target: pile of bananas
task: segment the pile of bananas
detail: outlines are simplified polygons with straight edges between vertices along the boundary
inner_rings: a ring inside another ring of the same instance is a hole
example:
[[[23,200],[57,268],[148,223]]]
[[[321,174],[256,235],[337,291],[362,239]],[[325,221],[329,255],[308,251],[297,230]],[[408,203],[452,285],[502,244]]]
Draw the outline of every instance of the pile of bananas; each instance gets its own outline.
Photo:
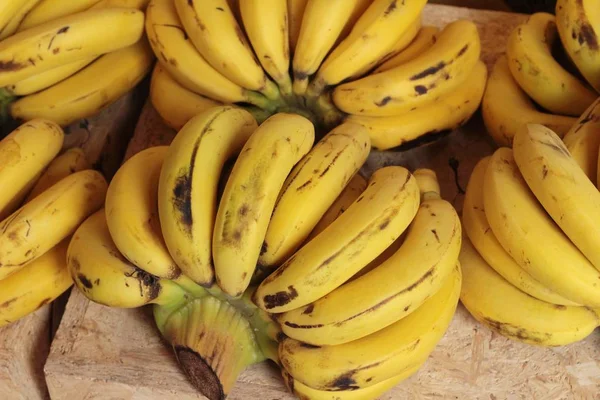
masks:
[[[95,115],[133,88],[150,72],[155,58],[144,33],[145,9],[149,0],[1,0],[0,5],[0,89],[0,102],[2,117],[23,121],[39,118],[51,120],[64,127],[77,120]]]
[[[499,146],[512,146],[514,136],[523,124],[541,124],[551,129],[562,138],[574,124],[576,120],[596,99],[600,94],[600,0],[558,0],[556,4],[556,15],[541,12],[531,15],[526,22],[516,27],[508,38],[506,54],[498,59],[492,71],[482,102],[482,113],[487,130]]]
[[[557,134],[542,124],[523,125],[514,137],[513,148],[501,147],[491,155],[480,160],[474,170],[467,187],[462,219],[468,239],[463,241],[460,259],[464,276],[461,301],[475,318],[492,329],[511,339],[542,346],[559,346],[582,340],[600,325],[600,259],[598,251],[600,236],[600,192],[569,152]]]
[[[105,207],[86,220],[75,233],[68,250],[67,265],[76,286],[91,300],[111,307],[137,307],[154,303],[156,325],[173,347],[181,364],[201,392],[211,399],[221,399],[230,391],[241,371],[249,365],[269,358],[280,365],[288,387],[303,398],[374,399],[414,373],[423,365],[449,326],[458,303],[462,277],[458,261],[461,244],[461,219],[451,204],[441,198],[435,172],[423,168],[412,173],[399,165],[377,169],[367,182],[359,173],[371,149],[369,135],[363,126],[346,121],[315,142],[315,128],[309,119],[297,114],[277,112],[260,124],[243,108],[224,105],[201,112],[187,122],[169,146],[151,147],[126,160],[109,185]]]
[[[346,119],[367,128],[374,148],[386,150],[420,138],[431,141],[433,134],[453,129],[466,123],[481,104],[487,78],[487,69],[480,59],[481,45],[477,27],[471,21],[459,20],[448,24],[440,30],[431,26],[422,26],[422,12],[427,0],[272,0],[268,1],[246,0],[151,0],[147,10],[146,32],[158,60],[153,73],[150,97],[156,110],[171,127],[178,130],[195,114],[210,107],[230,103],[245,107],[260,122],[277,112],[292,112],[305,116],[316,125],[318,133],[328,131]]]
[[[104,204],[107,184],[101,173],[91,170],[81,149],[71,149],[61,153],[64,136],[62,129],[55,122],[36,118],[24,124],[12,132],[0,142],[0,218],[0,327],[7,325],[31,313],[54,300],[73,285],[66,266],[66,253],[71,236],[82,222]]]

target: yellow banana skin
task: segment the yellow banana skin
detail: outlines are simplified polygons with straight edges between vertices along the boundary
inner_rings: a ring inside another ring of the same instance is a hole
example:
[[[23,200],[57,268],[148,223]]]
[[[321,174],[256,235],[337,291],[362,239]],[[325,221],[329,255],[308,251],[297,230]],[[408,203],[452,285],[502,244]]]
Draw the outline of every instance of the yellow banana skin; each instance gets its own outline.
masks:
[[[432,26],[423,26],[418,32],[413,41],[406,47],[390,58],[375,69],[373,73],[377,73],[387,71],[412,60],[421,55],[435,44],[439,33],[439,28]]]
[[[534,104],[513,78],[509,68],[506,55],[502,55],[497,60],[489,77],[482,102],[482,115],[486,129],[498,146],[512,147],[513,138],[522,124],[537,123],[545,125],[562,137],[567,133],[576,122],[577,118],[538,111]]]
[[[301,28],[303,17],[306,6],[309,0],[287,0],[288,8],[289,34],[289,43],[290,53],[293,54],[296,52],[296,48],[299,35]]]
[[[415,179],[405,167],[383,167],[373,174],[365,191],[351,206],[322,232],[304,246],[261,283],[254,295],[254,301],[260,309],[273,313],[281,313],[305,306],[321,298],[340,286],[363,267],[373,260],[395,241],[406,229],[416,214],[419,206],[419,190]]]
[[[271,217],[259,259],[259,266],[271,271],[281,264],[297,250],[327,210],[344,189],[350,179],[355,175],[365,162],[370,151],[370,142],[367,130],[358,125],[346,123],[338,126],[328,133],[294,168],[284,183]]]
[[[0,28],[0,41],[14,34],[23,20],[27,15],[41,0],[6,0],[3,5],[0,5]],[[11,11],[14,12],[14,7],[18,6],[18,10],[6,23],[6,18],[9,17]]]
[[[376,117],[357,115],[351,115],[345,120],[365,126],[369,132],[373,147],[379,150],[388,150],[421,137],[455,129],[466,124],[477,110],[482,100],[485,89],[487,77],[487,68],[483,61],[478,61],[471,73],[470,78],[453,91],[435,99],[433,103],[399,115],[384,117]]]
[[[307,386],[320,390],[346,390],[366,388],[412,370],[423,363],[429,356],[445,333],[454,315],[459,299],[462,278],[460,266],[456,264],[451,273],[444,281],[440,289],[411,314],[384,329],[363,338],[347,343],[335,346],[311,346],[295,340],[287,338],[280,343],[279,352],[281,364],[290,375]]]
[[[496,150],[491,159],[484,178],[484,205],[487,218],[492,231],[502,246],[518,264],[537,280],[552,291],[569,300],[582,305],[596,307],[600,306],[600,274],[560,229],[546,212],[528,186],[515,162],[512,150],[504,147]]]
[[[528,21],[514,29],[508,39],[507,46],[507,55],[511,72],[514,78],[528,95],[541,106],[553,113],[574,116],[580,116],[596,98],[597,94],[563,68],[552,56],[551,49],[554,42],[560,39],[557,32],[555,18],[552,14],[544,13],[536,13],[529,17]]]
[[[584,172],[593,183],[597,182],[598,151],[600,147],[600,96],[579,118],[577,121],[566,134],[563,139],[564,144],[571,155]]]
[[[22,191],[27,187],[31,188],[34,182],[62,148],[64,137],[64,132],[58,125],[51,121],[40,119],[36,119],[27,122],[16,129],[0,141],[0,188],[0,215],[5,216],[10,212],[12,200],[20,195],[22,200],[27,194]]]
[[[195,116],[181,129],[171,144],[164,160],[159,179],[158,194],[158,204],[161,229],[169,252],[183,273],[199,284],[208,287],[212,286],[214,279],[213,263],[211,250],[215,216],[217,212],[217,192],[220,176],[226,161],[238,153],[257,127],[257,123],[247,111],[231,106],[222,106],[209,109]]]
[[[18,27],[19,32],[42,24],[46,22],[51,21],[70,15],[85,11],[101,0],[41,0],[38,5],[29,12]]]
[[[139,41],[143,34],[144,26],[144,13],[138,10],[121,8],[91,10],[64,17],[16,34],[8,38],[0,43],[0,87],[10,85],[32,76],[69,63],[75,62],[88,57],[96,56],[130,46]],[[118,65],[113,64],[110,68],[114,68]]]
[[[422,17],[420,14],[411,24],[405,32],[399,39],[391,50],[383,57],[378,62],[378,64],[382,64],[394,57],[401,52],[410,45],[415,38],[419,32],[422,26]],[[362,75],[372,69],[368,68],[368,69],[363,70],[358,74]]]
[[[169,280],[158,278],[130,264],[119,252],[111,238],[106,221],[103,207],[86,219],[76,231],[69,245],[67,255],[67,265],[69,273],[76,287],[88,298],[93,301],[110,307],[127,308],[136,308],[148,304],[166,304],[184,295],[184,291],[176,284]]]
[[[21,8],[25,5],[26,1],[24,0],[4,0],[0,5],[0,36],[4,36],[3,34],[6,27],[15,16],[17,16]]]
[[[510,339],[534,345],[547,347],[565,345],[576,342],[585,338],[600,324],[598,317],[592,310],[584,307],[556,305],[542,301],[530,296],[516,288],[494,271],[477,252],[467,238],[464,239],[460,256],[460,260],[463,271],[463,281],[460,300],[474,318],[491,329]]]
[[[248,139],[235,163],[224,190],[218,209],[213,236],[213,253],[217,283],[224,292],[233,297],[240,297],[248,286],[257,264],[269,223],[277,198],[288,175],[292,169],[309,151],[313,147],[315,133],[313,124],[307,119],[297,114],[278,113],[266,120]]]
[[[468,236],[471,243],[490,266],[505,279],[517,288],[533,297],[552,304],[573,306],[577,304],[555,293],[546,287],[519,265],[515,261],[504,249],[494,235],[487,220],[484,202],[484,188],[485,175],[491,157],[487,156],[481,159],[476,165],[469,179],[464,200],[462,215],[462,219],[464,230]]]
[[[557,29],[564,47],[567,53],[573,61],[582,75],[586,78],[590,85],[600,93],[600,14],[598,0],[588,0],[574,1],[558,0],[555,8]]]
[[[544,126],[531,124],[524,127],[516,134],[513,149],[515,161],[528,185],[544,208],[568,237],[596,268],[600,271],[600,255],[597,250],[600,246],[600,193],[594,184],[571,156],[561,139],[553,132]]]
[[[108,8],[122,7],[123,8],[134,8],[143,11],[145,11],[148,5],[150,0],[101,0],[92,6],[91,9]]]
[[[41,256],[19,271],[0,281],[0,328],[17,320],[31,313],[54,300],[68,289],[73,283],[66,267],[66,256],[69,239],[65,240]]]

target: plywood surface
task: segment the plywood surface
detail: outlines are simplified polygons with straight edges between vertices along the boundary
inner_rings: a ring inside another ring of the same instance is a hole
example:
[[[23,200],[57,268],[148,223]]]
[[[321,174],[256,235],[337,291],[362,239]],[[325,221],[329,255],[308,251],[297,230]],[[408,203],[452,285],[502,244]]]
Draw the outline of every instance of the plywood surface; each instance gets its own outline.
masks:
[[[425,365],[418,373],[389,392],[381,399],[600,399],[600,330],[595,332],[583,342],[555,349],[547,349],[520,344],[498,335],[476,322],[460,305],[450,328]],[[67,400],[92,399],[173,399],[183,400],[204,398],[195,391],[177,365],[170,349],[162,340],[152,321],[149,308],[132,310],[112,309],[89,302],[74,290],[45,368],[49,390],[53,399]],[[403,165],[409,168],[427,167],[435,169],[442,184],[442,194],[460,210],[468,177],[477,160],[494,149],[478,114],[467,126],[434,143],[405,153],[373,152],[363,170],[366,174],[383,165]],[[485,59],[489,66],[504,49],[505,39],[512,28],[526,17],[521,15],[433,5],[428,5],[424,22],[440,26],[459,18],[469,18],[479,25]],[[294,399],[286,391],[276,369],[267,362],[250,368],[241,375],[229,399],[236,400],[249,399],[276,400]],[[151,106],[147,103],[127,153],[126,158],[149,146],[168,144],[174,135],[162,122]]]

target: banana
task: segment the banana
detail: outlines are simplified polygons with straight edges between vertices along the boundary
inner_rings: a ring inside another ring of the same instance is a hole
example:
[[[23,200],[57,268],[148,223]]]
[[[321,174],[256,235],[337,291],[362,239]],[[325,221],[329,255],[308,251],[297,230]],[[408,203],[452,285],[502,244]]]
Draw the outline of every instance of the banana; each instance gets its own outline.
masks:
[[[333,99],[336,106],[345,113],[367,116],[393,116],[432,104],[440,96],[451,93],[470,79],[473,70],[479,61],[481,45],[477,28],[473,21],[459,20],[449,24],[440,32],[437,42],[428,50],[410,62],[390,70],[340,85],[333,92]]]
[[[367,388],[398,375],[403,374],[423,363],[429,356],[445,333],[454,315],[459,299],[462,278],[460,266],[456,263],[450,274],[444,281],[440,289],[411,314],[384,329],[363,338],[347,343],[335,346],[310,346],[296,340],[286,338],[280,343],[279,354],[282,367],[299,382],[318,390],[343,390]]]
[[[304,246],[261,283],[254,295],[254,301],[263,310],[273,313],[281,313],[305,306],[323,297],[341,285],[390,246],[406,229],[419,209],[419,190],[415,179],[409,171],[402,167],[391,166],[382,168],[373,173],[367,188],[351,206],[322,232]]]
[[[6,28],[10,23],[10,21],[18,15],[20,10],[27,4],[27,0],[3,0],[0,4],[0,36],[5,37],[3,34]]]
[[[27,120],[34,118],[45,118],[53,120],[62,126],[66,126],[82,118],[90,117],[114,102],[138,84],[151,69],[154,58],[152,51],[146,39],[142,38],[138,43],[102,56],[86,68],[57,84],[43,91],[22,98],[9,105],[12,117]]]
[[[99,172],[92,170],[85,170],[73,174],[63,179],[24,205],[0,223],[0,279],[17,271],[49,250],[73,233],[82,221],[101,207],[104,201],[107,185],[105,179]]]
[[[271,271],[282,263],[296,251],[351,179],[360,169],[368,157],[370,150],[369,136],[366,129],[358,125],[345,123],[332,130],[312,148],[310,152],[294,167],[284,183],[272,213],[258,262],[258,267]]]
[[[212,246],[216,277],[219,287],[227,294],[233,297],[240,297],[248,286],[260,255],[271,216],[278,196],[290,171],[312,148],[315,134],[314,127],[308,119],[296,114],[278,113],[266,120],[248,139],[235,163],[219,205],[216,218]]]
[[[114,51],[132,45],[140,40],[144,32],[144,13],[138,10],[119,8],[91,10],[67,16],[15,34],[0,43],[0,87],[10,85],[48,70],[87,58]],[[107,72],[119,65],[112,65],[103,72]]]
[[[101,0],[92,6],[91,9],[108,8],[115,8],[119,7],[124,8],[134,8],[143,11],[145,11],[150,1],[151,0]]]
[[[422,26],[413,41],[407,46],[377,67],[373,72],[376,73],[387,71],[410,61],[421,55],[435,44],[439,33],[439,28],[432,26]]]
[[[338,37],[333,47],[337,47],[350,33],[360,18],[365,12],[368,8],[373,2],[373,0],[359,0],[355,4],[354,8],[349,18],[348,18],[342,31]]]
[[[282,94],[291,96],[292,86],[289,72],[290,66],[289,35],[287,0],[239,0],[240,12],[247,36],[258,59],[263,68],[278,85]]]
[[[577,304],[557,294],[545,286],[518,265],[515,261],[504,249],[494,235],[487,220],[484,204],[484,185],[486,172],[491,157],[487,156],[481,159],[476,165],[469,179],[464,200],[462,215],[462,221],[464,229],[469,238],[471,243],[490,266],[505,279],[517,288],[533,297],[552,304],[573,306]]]
[[[600,96],[579,118],[577,121],[563,137],[563,141],[570,154],[588,177],[593,183],[597,182],[598,151],[600,147]]]
[[[231,106],[222,106],[209,109],[193,117],[178,133],[169,147],[161,169],[158,188],[158,204],[160,224],[167,248],[178,266],[189,278],[204,286],[211,286],[214,281],[213,261],[211,256],[212,236],[217,208],[217,191],[220,175],[226,161],[237,154],[257,127],[257,123],[249,113],[242,109]]]
[[[169,126],[178,132],[193,116],[210,108],[223,105],[224,104],[210,98],[194,93],[178,83],[160,63],[156,63],[152,75],[150,86],[150,99],[155,109],[165,122]]]
[[[564,48],[581,73],[595,90],[600,93],[600,6],[597,0],[586,0],[574,1],[558,0],[555,7],[557,28]]]
[[[0,41],[14,34],[23,20],[27,15],[41,0],[6,0],[3,5],[0,5]],[[9,16],[11,11],[14,13],[6,23],[6,18]],[[14,7],[18,6],[18,11],[14,12]]]
[[[73,283],[66,267],[66,256],[69,239],[67,238],[43,255],[29,264],[24,268],[0,281],[0,328],[17,320],[31,313],[54,300],[71,287]]]
[[[545,125],[554,131],[560,136],[564,136],[576,122],[577,118],[547,113],[539,111],[527,95],[513,78],[509,68],[506,55],[501,55],[496,62],[489,77],[482,102],[482,112],[483,120],[487,130],[497,145],[511,147],[514,136],[521,125],[532,123],[537,123]]]
[[[7,211],[12,200],[19,197],[23,200],[27,194],[24,189],[32,187],[43,171],[61,150],[64,139],[64,132],[58,125],[50,121],[39,119],[34,119],[20,126],[0,141],[0,188],[0,215],[6,217]]]
[[[487,218],[492,231],[502,246],[521,267],[542,284],[559,295],[578,304],[595,307],[600,306],[600,273],[594,267],[560,229],[546,212],[528,186],[515,163],[512,150],[504,147],[494,151],[484,178],[484,205]]]
[[[545,109],[553,113],[574,116],[579,116],[588,108],[598,95],[561,66],[552,56],[552,47],[559,38],[554,15],[540,12],[529,17],[527,21],[514,29],[508,39],[506,53],[512,75],[526,93],[537,103]]]
[[[36,174],[34,178],[26,182],[22,189],[10,199],[6,205],[0,210],[0,221],[1,221],[8,217],[15,211],[22,206],[25,200],[43,173],[41,172]]]
[[[470,73],[470,78],[452,91],[435,99],[433,103],[399,115],[384,117],[377,117],[357,115],[351,115],[345,120],[362,125],[368,129],[372,145],[375,149],[384,150],[390,149],[424,136],[455,129],[467,123],[480,106],[484,94],[487,78],[487,68],[483,61],[478,61]]]
[[[502,335],[513,340],[540,346],[560,346],[576,342],[585,338],[600,324],[600,320],[594,312],[586,307],[568,306],[551,304],[532,297],[521,291],[504,279],[486,263],[473,247],[469,240],[465,238],[460,255],[460,260],[463,272],[463,281],[460,299],[463,304],[476,320]]]
[[[513,149],[515,161],[527,184],[544,208],[560,228],[596,268],[600,272],[600,255],[597,250],[600,246],[600,193],[594,184],[571,156],[561,139],[549,129],[541,125],[531,125],[523,126],[515,137]]]
[[[112,307],[127,308],[140,307],[147,304],[168,304],[185,295],[184,290],[174,282],[153,276],[129,263],[119,252],[111,238],[105,216],[105,210],[102,208],[86,219],[76,231],[69,245],[67,255],[67,265],[69,273],[76,287],[88,298],[97,303]]]
[[[296,47],[303,20],[304,11],[309,0],[287,0],[288,9],[289,37],[289,43],[290,53],[293,54],[296,52]]]
[[[319,346],[343,344],[365,337],[394,323],[419,309],[424,302],[439,290],[455,268],[461,245],[461,226],[459,217],[452,205],[441,198],[435,187],[420,190],[424,198],[403,242],[399,249],[384,262],[366,274],[334,290],[311,304],[284,313],[277,318],[287,336],[306,343]]]
[[[18,27],[18,32],[29,29],[49,21],[53,21],[63,17],[86,11],[101,0],[41,0],[25,17]]]

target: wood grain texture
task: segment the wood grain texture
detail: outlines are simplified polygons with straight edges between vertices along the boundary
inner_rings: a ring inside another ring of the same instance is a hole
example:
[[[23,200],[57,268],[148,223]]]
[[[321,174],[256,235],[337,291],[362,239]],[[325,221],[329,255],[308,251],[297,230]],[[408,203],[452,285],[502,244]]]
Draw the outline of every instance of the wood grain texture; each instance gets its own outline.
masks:
[[[557,349],[545,349],[511,341],[478,324],[460,304],[448,331],[422,369],[385,395],[381,399],[575,399],[600,400],[600,334],[598,330],[584,341]],[[201,399],[177,365],[171,350],[162,340],[152,321],[150,308],[132,310],[112,309],[89,302],[79,293],[74,290],[45,368],[48,385],[53,399],[64,400],[96,399],[175,400]],[[403,153],[372,152],[362,172],[368,176],[377,168],[386,165],[403,165],[411,169],[425,167],[435,169],[442,185],[442,194],[460,210],[462,206],[463,191],[477,159],[494,151],[493,143],[484,130],[480,116],[476,115],[468,125],[433,143]],[[440,26],[459,18],[471,19],[479,25],[485,60],[489,66],[504,50],[504,42],[511,29],[525,19],[524,15],[474,10],[446,6],[428,5],[425,14],[425,22]],[[286,400],[295,398],[287,392],[276,369],[268,362],[248,368],[240,377],[229,398],[233,400],[268,399]],[[175,133],[164,125],[150,104],[146,104],[126,157],[150,146],[169,144]]]

